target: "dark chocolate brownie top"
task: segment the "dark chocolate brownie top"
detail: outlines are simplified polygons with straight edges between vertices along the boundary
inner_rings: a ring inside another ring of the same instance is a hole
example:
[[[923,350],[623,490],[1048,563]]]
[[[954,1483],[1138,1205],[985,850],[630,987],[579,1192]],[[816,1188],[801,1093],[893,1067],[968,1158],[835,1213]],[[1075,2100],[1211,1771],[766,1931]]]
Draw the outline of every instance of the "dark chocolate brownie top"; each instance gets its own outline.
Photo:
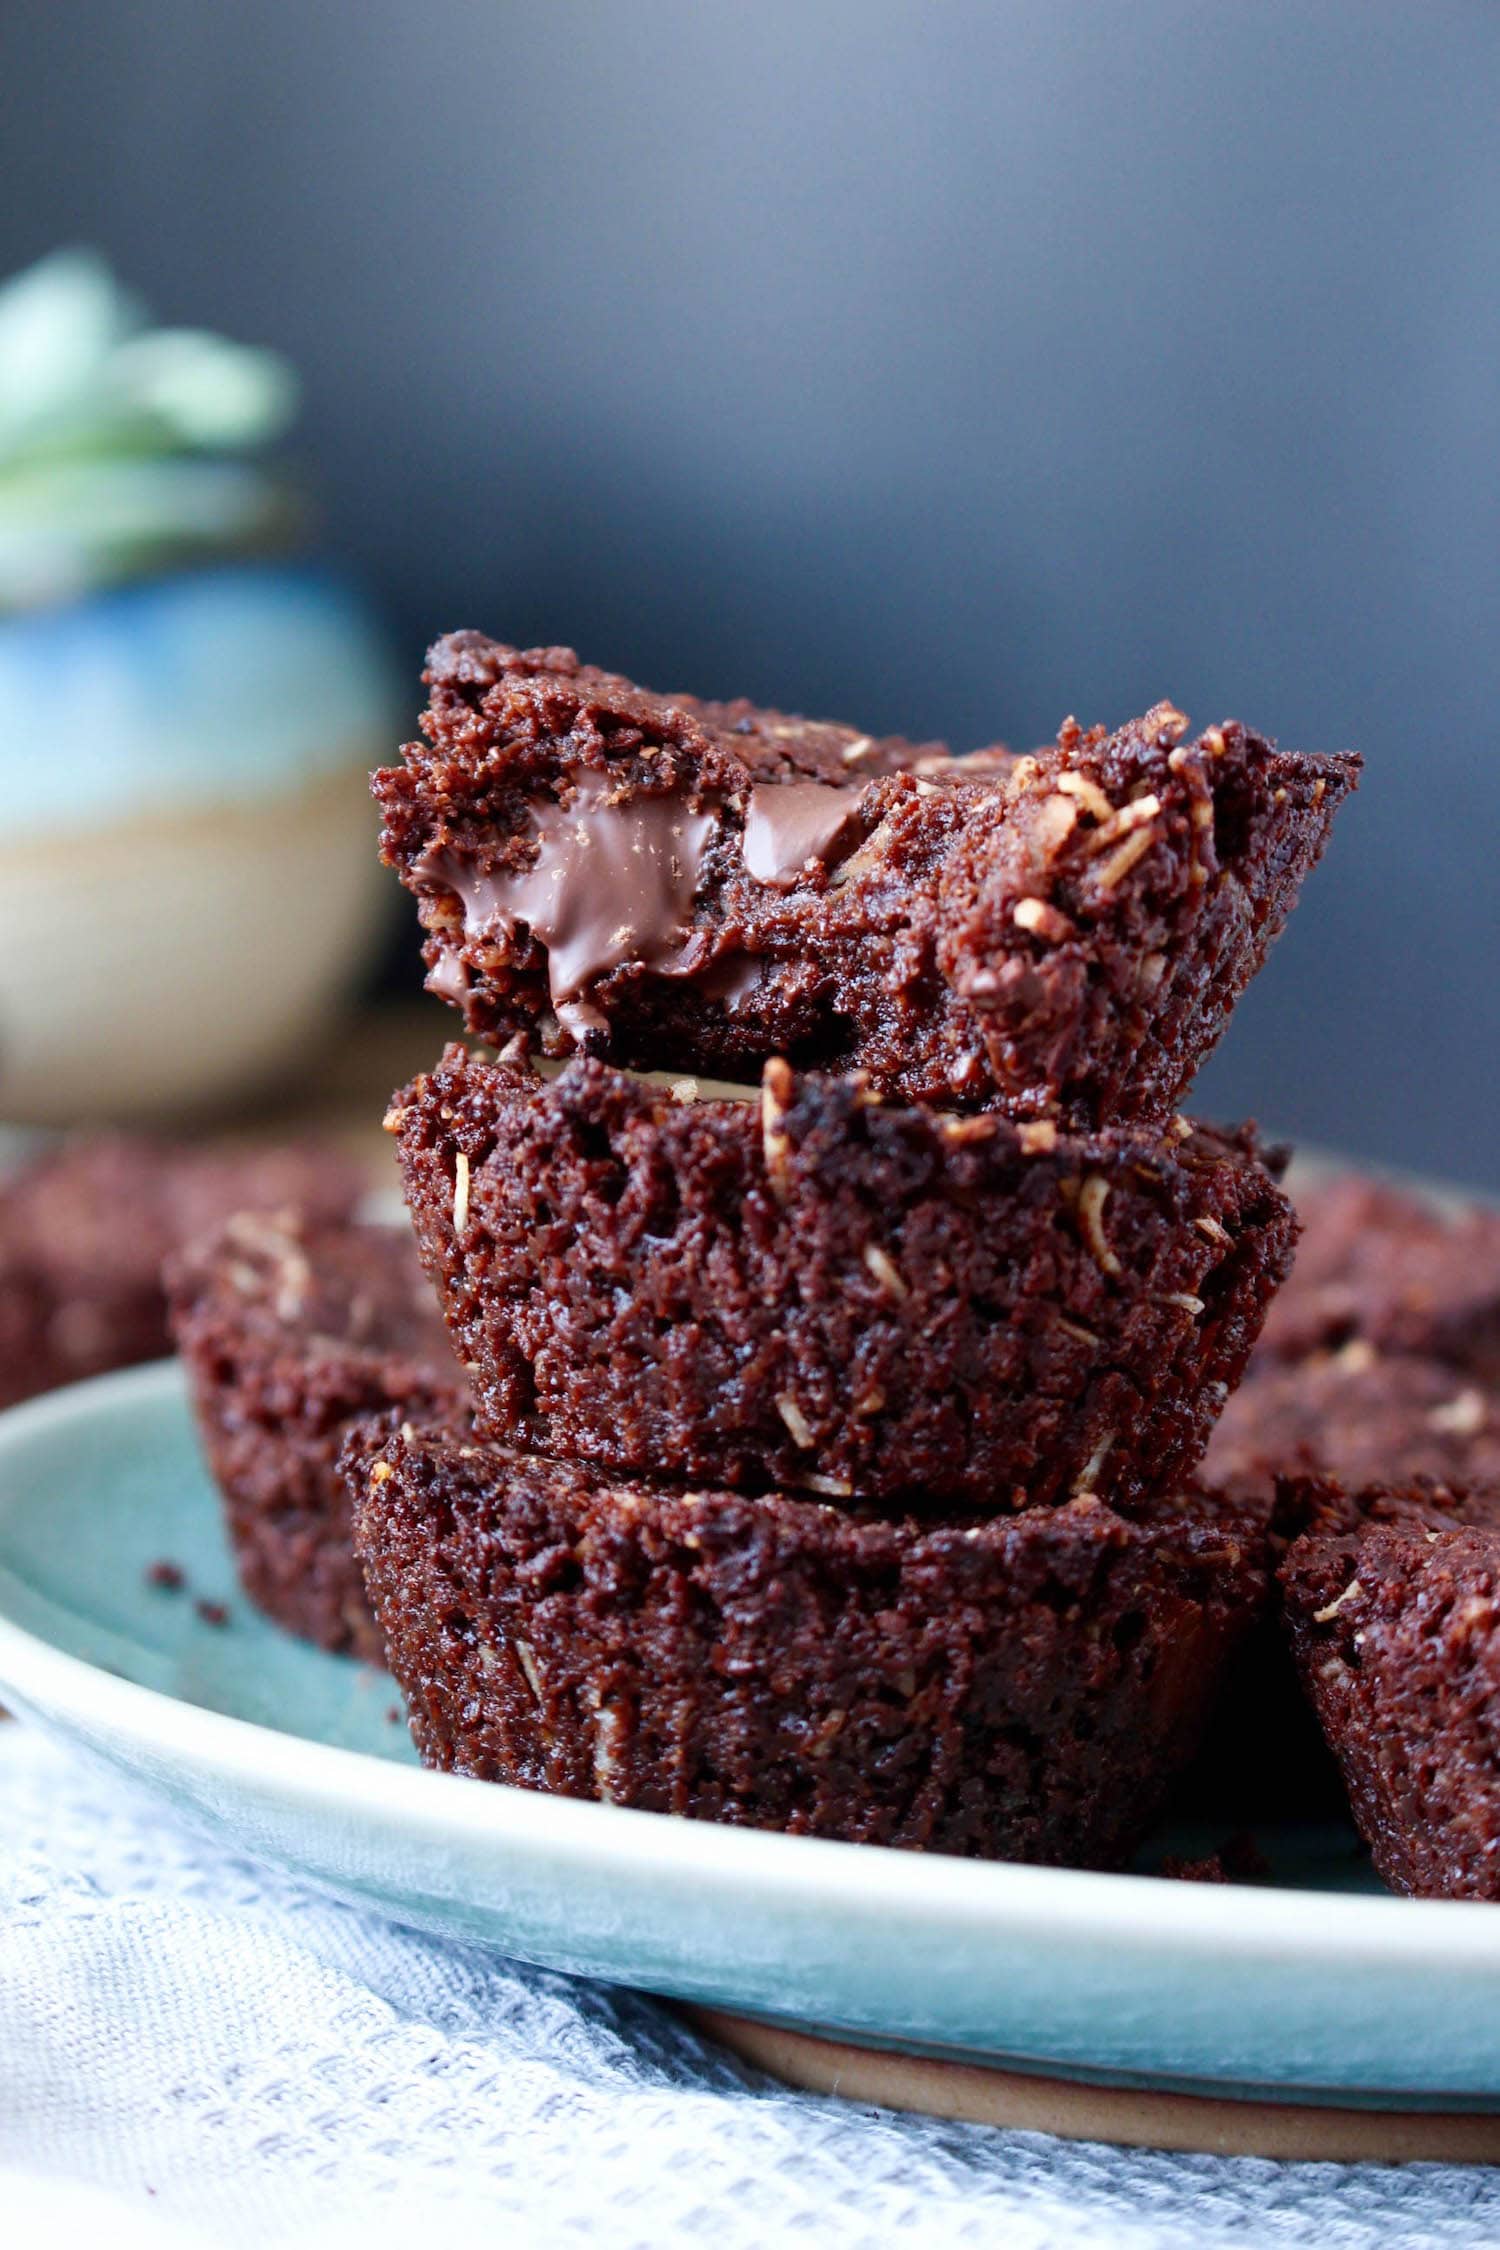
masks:
[[[1273,1521],[1278,1540],[1291,1536],[1351,1553],[1375,1530],[1386,1529],[1430,1543],[1430,1534],[1460,1527],[1500,1535],[1500,1488],[1465,1485],[1422,1474],[1362,1484],[1330,1474],[1293,1473],[1277,1479]]]
[[[119,1284],[155,1288],[165,1256],[236,1210],[297,1210],[314,1219],[338,1219],[349,1214],[365,1186],[357,1167],[335,1150],[313,1145],[177,1144],[124,1134],[77,1135],[46,1150],[0,1184],[0,1256],[46,1278],[58,1292],[96,1296]]]
[[[1224,1408],[1203,1463],[1204,1476],[1226,1484],[1264,1483],[1280,1474],[1323,1471],[1356,1485],[1429,1477],[1462,1485],[1500,1484],[1500,1399],[1457,1368],[1434,1360],[1380,1354],[1359,1336],[1339,1349],[1285,1364],[1252,1360],[1250,1374]]]
[[[1233,721],[1188,742],[1185,718],[1165,703],[1115,734],[1066,723],[1056,743],[1021,757],[996,749],[966,757],[752,708],[657,696],[579,664],[570,650],[518,651],[463,633],[432,651],[426,737],[375,778],[385,856],[420,900],[432,989],[462,1008],[469,1030],[490,1039],[536,1030],[551,1053],[580,1048],[621,1063],[751,1076],[771,1054],[820,1069],[867,1069],[881,1092],[1095,1122],[1167,1113],[1280,927],[1358,771],[1358,759],[1287,754]]]
[[[704,790],[734,790],[758,781],[819,781],[839,783],[926,765],[947,768],[952,762],[945,744],[872,737],[841,723],[812,720],[755,705],[746,699],[717,702],[686,693],[657,693],[581,661],[571,648],[513,649],[475,631],[458,631],[438,641],[429,653],[425,678],[453,749],[492,743],[509,722],[514,725],[516,777],[546,784],[555,770],[548,745],[561,732],[568,736],[582,763],[602,765],[660,743],[659,755],[671,759],[675,741],[691,742],[695,762],[679,776],[671,764],[661,769],[664,784],[687,778]]]
[[[1349,1174],[1298,1198],[1303,1232],[1293,1273],[1270,1310],[1259,1357],[1293,1359],[1361,1338],[1380,1353],[1403,1353],[1441,1360],[1500,1381],[1500,1213],[1472,1206],[1457,1212],[1359,1175]]]
[[[291,1213],[236,1213],[210,1236],[200,1237],[167,1265],[175,1323],[191,1319],[196,1333],[215,1321],[242,1342],[253,1339],[312,1357],[355,1355],[428,1364],[451,1376],[456,1394],[462,1382],[433,1293],[406,1228],[372,1224],[314,1225]]]

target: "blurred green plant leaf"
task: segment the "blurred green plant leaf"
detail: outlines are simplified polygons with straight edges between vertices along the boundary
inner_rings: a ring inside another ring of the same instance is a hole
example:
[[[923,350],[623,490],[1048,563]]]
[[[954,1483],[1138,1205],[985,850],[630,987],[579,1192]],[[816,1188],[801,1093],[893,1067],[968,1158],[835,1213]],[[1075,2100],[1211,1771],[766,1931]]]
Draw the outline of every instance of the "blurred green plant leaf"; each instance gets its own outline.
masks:
[[[0,608],[51,602],[190,558],[241,551],[283,535],[299,514],[287,482],[259,464],[217,458],[272,444],[291,425],[299,402],[296,374],[281,356],[192,329],[151,329],[144,305],[92,250],[59,251],[0,287]]]

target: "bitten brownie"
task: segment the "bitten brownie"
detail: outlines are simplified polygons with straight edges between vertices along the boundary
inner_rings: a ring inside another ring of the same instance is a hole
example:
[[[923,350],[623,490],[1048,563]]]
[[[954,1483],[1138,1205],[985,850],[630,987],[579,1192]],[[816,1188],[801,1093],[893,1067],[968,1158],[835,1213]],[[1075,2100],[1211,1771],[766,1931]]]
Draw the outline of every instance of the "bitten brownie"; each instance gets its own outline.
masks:
[[[1344,1494],[1326,1487],[1314,1495],[1323,1522],[1294,1543],[1280,1569],[1282,1595],[1301,1680],[1344,1778],[1354,1816],[1381,1876],[1394,1889],[1407,1894],[1500,1900],[1500,1494],[1461,1494],[1421,1485]]]
[[[173,1326],[189,1375],[201,1439],[225,1501],[228,1530],[241,1581],[252,1600],[286,1628],[325,1647],[384,1661],[352,1551],[347,1487],[338,1467],[339,1446],[357,1417],[394,1413],[418,1415],[457,1410],[467,1389],[406,1230],[380,1226],[309,1226],[295,1219],[236,1215],[214,1236],[195,1244],[169,1266]]]
[[[345,1457],[356,1502],[356,1546],[425,1762],[484,1779],[697,1818],[908,1847],[1072,1865],[1118,1865],[1130,1852],[1198,1738],[1226,1660],[1265,1590],[1264,1541],[1256,1514],[1204,1500],[1163,1501],[1133,1524],[1095,1503],[967,1524],[884,1517],[790,1496],[668,1490],[478,1444],[460,1428],[352,1440]]]
[[[861,1070],[887,1095],[1094,1124],[1164,1116],[1176,1103],[1280,929],[1360,768],[1358,757],[1291,754],[1229,721],[1189,742],[1185,718],[1165,704],[1113,735],[1067,723],[1057,742],[1022,758],[997,750],[965,758],[760,709],[650,694],[556,649],[512,650],[471,631],[440,640],[429,656],[426,737],[375,779],[385,856],[419,900],[431,988],[462,1009],[469,1030],[499,1041],[539,1026],[550,1053],[581,1049],[618,1063],[748,1075],[773,1055],[819,1070]]]
[[[235,1209],[270,1211],[297,1208],[328,1222],[348,1216],[364,1188],[356,1165],[332,1150],[311,1145],[253,1146],[172,1144],[123,1134],[95,1134],[61,1141],[0,1182],[0,1406],[81,1378],[164,1355],[172,1350],[161,1268],[169,1253]]]
[[[671,1090],[578,1058],[553,1080],[452,1047],[436,1070],[399,1094],[389,1115],[421,1254],[439,1289],[484,1429],[508,1443],[624,1471],[884,1499],[921,1508],[1018,1509],[1088,1491],[1123,1508],[1186,1477],[1249,1353],[1269,1295],[1288,1268],[1296,1221],[1250,1143],[1175,1121],[1162,1133],[1116,1129],[1078,1140],[1051,1125],[887,1106],[857,1081],[800,1076],[770,1063],[759,1101],[701,1097],[693,1080]]]
[[[1369,1178],[1349,1174],[1298,1198],[1303,1232],[1293,1273],[1271,1309],[1257,1358],[1292,1360],[1360,1341],[1381,1354],[1396,1353],[1449,1363],[1488,1383],[1500,1383],[1500,1213],[1472,1206],[1453,1212]]]

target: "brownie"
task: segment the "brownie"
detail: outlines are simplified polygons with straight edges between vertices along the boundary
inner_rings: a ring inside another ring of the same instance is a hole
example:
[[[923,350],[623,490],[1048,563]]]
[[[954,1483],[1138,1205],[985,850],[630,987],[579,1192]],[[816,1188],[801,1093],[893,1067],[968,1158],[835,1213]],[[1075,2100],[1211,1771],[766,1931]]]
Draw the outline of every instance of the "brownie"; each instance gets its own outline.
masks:
[[[1258,1347],[1244,1381],[1227,1403],[1210,1440],[1201,1475],[1225,1487],[1268,1498],[1281,1487],[1273,1521],[1273,1541],[1282,1548],[1304,1528],[1303,1497],[1315,1472],[1357,1488],[1424,1478],[1462,1487],[1500,1486],[1500,1396],[1457,1367],[1437,1360],[1381,1353],[1361,1334],[1334,1350],[1315,1351],[1300,1360],[1279,1361]],[[1215,1808],[1255,1817],[1311,1816],[1331,1812],[1338,1802],[1338,1782],[1293,1677],[1283,1634],[1273,1619],[1252,1639],[1231,1679],[1194,1785],[1196,1794]]]
[[[1234,1138],[1176,1120],[1164,1133],[1116,1128],[1078,1139],[1052,1125],[887,1105],[858,1080],[807,1076],[770,1063],[759,1101],[705,1096],[693,1080],[669,1089],[578,1057],[552,1079],[451,1046],[437,1069],[398,1094],[389,1116],[422,1257],[438,1286],[484,1429],[504,1442],[622,1471],[903,1501],[918,1509],[1013,1510],[1089,1491],[1122,1507],[1187,1476],[1251,1348],[1267,1298],[1288,1267],[1296,1221],[1245,1134]]]
[[[1294,1543],[1280,1569],[1282,1597],[1301,1680],[1343,1775],[1355,1821],[1384,1880],[1399,1893],[1500,1900],[1500,1493],[1461,1493],[1417,1485],[1346,1493],[1324,1487],[1313,1511],[1323,1519]]]
[[[359,1168],[339,1153],[319,1145],[180,1144],[117,1133],[96,1133],[57,1142],[0,1182],[0,1406],[84,1377],[168,1354],[172,1349],[160,1269],[170,1252],[236,1209],[271,1211],[296,1207],[316,1219],[335,1220],[351,1212],[365,1187]]]
[[[1361,1339],[1379,1353],[1400,1353],[1448,1363],[1500,1386],[1500,1213],[1474,1206],[1454,1210],[1359,1175],[1347,1174],[1298,1198],[1303,1231],[1293,1274],[1269,1312],[1259,1357],[1292,1360]]]
[[[1335,1350],[1314,1351],[1300,1360],[1279,1361],[1258,1347],[1244,1381],[1228,1402],[1211,1438],[1202,1469],[1203,1477],[1238,1490],[1270,1496],[1282,1484],[1274,1522],[1282,1546],[1303,1527],[1294,1477],[1320,1471],[1355,1488],[1425,1477],[1460,1486],[1500,1484],[1500,1399],[1466,1372],[1437,1360],[1382,1353],[1358,1334]],[[1311,1815],[1335,1809],[1338,1782],[1292,1675],[1283,1634],[1273,1621],[1250,1645],[1228,1690],[1204,1762],[1235,1780],[1225,1808],[1242,1814]],[[1216,1805],[1222,1796],[1215,1774],[1204,1772],[1202,1794]]]
[[[966,757],[755,708],[656,695],[580,663],[570,649],[515,651],[470,631],[441,640],[429,655],[426,736],[375,778],[386,856],[420,903],[430,987],[461,1009],[470,1032],[499,1040],[537,1029],[549,1053],[583,1050],[621,1064],[750,1076],[772,1055],[826,1071],[864,1070],[886,1095],[1096,1124],[1168,1114],[1282,925],[1360,768],[1356,756],[1291,754],[1231,721],[1189,742],[1185,718],[1165,703],[1114,734],[1067,722],[1056,743],[1020,758],[998,749]]]
[[[691,1817],[853,1840],[1050,1863],[1111,1866],[1127,1858],[1199,1735],[1224,1665],[1265,1589],[1263,1526],[1253,1511],[1199,1499],[1161,1500],[1134,1523],[1091,1501],[1015,1517],[929,1523],[785,1495],[668,1488],[486,1445],[456,1427],[353,1440],[347,1452],[359,1555],[424,1761],[478,1778]]]
[[[1278,1474],[1299,1470],[1326,1471],[1356,1486],[1426,1476],[1461,1485],[1500,1484],[1500,1396],[1466,1373],[1438,1360],[1381,1353],[1362,1335],[1339,1348],[1282,1364],[1257,1356],[1244,1383],[1227,1403],[1209,1443],[1203,1474],[1223,1484],[1271,1483]]]
[[[383,1661],[383,1646],[368,1609],[351,1544],[348,1490],[337,1463],[341,1444],[357,1417],[454,1411],[467,1390],[407,1230],[384,1226],[306,1224],[294,1218],[238,1215],[173,1261],[168,1270],[174,1331],[187,1369],[202,1442],[225,1503],[228,1532],[243,1587],[256,1604],[289,1630],[328,1648]]]

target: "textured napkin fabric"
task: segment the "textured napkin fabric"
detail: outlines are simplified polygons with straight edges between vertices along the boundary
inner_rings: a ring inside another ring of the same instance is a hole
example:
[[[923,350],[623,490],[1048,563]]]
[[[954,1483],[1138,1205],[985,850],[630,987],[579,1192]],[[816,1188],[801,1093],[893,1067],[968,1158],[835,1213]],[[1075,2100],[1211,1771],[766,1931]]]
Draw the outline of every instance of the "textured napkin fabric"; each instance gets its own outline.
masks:
[[[1019,2250],[1263,2243],[1349,2250],[1500,2241],[1500,2172],[1426,2166],[1402,2170],[1151,2155],[903,2117],[782,2091],[705,2046],[658,2003],[516,1967],[476,1948],[451,1946],[327,1901],[173,1826],[149,1803],[18,1725],[0,1727],[0,2238],[10,2250],[73,2239],[80,2230],[119,2249],[209,2243],[263,2250],[294,2244],[427,2250],[423,2226],[482,2228],[484,2244],[767,2245],[1001,2244]]]

